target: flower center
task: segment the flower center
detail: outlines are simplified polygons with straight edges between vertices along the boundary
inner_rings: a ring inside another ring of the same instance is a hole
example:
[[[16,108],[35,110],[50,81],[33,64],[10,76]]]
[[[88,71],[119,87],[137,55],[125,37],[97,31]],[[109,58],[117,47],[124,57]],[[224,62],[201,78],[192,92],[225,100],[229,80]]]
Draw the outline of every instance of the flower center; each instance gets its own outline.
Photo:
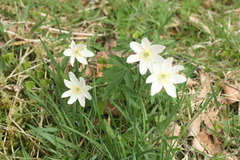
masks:
[[[151,54],[148,52],[146,52],[143,54],[145,58],[146,57],[147,57]]]
[[[74,94],[79,94],[83,91],[82,90],[80,86],[76,86],[76,85],[71,88],[73,89],[71,89]]]
[[[73,54],[76,56],[81,56],[81,53],[84,48],[82,46],[81,48],[79,47],[75,49],[74,48]]]
[[[169,82],[171,75],[168,73],[161,73],[158,75],[158,79],[161,83],[165,83],[165,84],[169,83]]]
[[[168,76],[164,73],[161,73],[159,76],[159,79],[164,79]]]

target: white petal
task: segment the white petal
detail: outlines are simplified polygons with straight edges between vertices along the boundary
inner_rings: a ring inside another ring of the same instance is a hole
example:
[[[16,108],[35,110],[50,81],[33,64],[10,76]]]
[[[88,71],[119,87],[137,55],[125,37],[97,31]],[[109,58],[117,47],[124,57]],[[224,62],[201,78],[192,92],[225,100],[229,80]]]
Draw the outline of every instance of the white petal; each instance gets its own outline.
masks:
[[[161,67],[162,63],[154,63],[152,67],[153,69],[153,73],[156,74],[162,72]]]
[[[148,66],[148,70],[149,68],[150,73],[153,73],[153,63],[152,62],[148,62],[147,64]]]
[[[83,87],[87,90],[87,91],[91,89],[92,89],[92,87],[87,85]]]
[[[85,49],[82,51],[82,55],[85,57],[94,57],[94,53],[87,49]]]
[[[83,95],[88,99],[91,100],[92,98],[92,97],[88,91],[83,91]]]
[[[136,42],[131,42],[130,45],[131,49],[135,52],[137,53],[141,53],[143,50],[143,49],[142,45]]]
[[[151,75],[147,78],[146,83],[152,83],[156,81],[157,79],[156,75]]]
[[[69,76],[72,83],[76,85],[78,85],[78,80],[75,75],[74,73],[70,72],[69,71]]]
[[[79,62],[86,65],[88,64],[87,60],[83,57],[82,56],[78,56],[76,57]]]
[[[145,61],[140,61],[139,67],[140,71],[140,74],[143,75],[147,72],[148,66],[147,62]]]
[[[73,86],[72,82],[64,79],[64,84],[69,88],[71,88]]]
[[[151,53],[156,54],[162,53],[165,48],[165,46],[161,45],[152,45],[152,47],[151,45],[149,49]]]
[[[159,83],[152,83],[151,90],[151,96],[155,95],[156,93],[160,92],[163,86]]]
[[[141,46],[142,45],[144,49],[149,49],[151,45],[150,41],[145,37],[144,37],[141,42]]]
[[[73,104],[77,99],[77,96],[72,95],[68,101],[67,103],[69,104]]]
[[[78,99],[79,102],[82,107],[85,107],[85,97],[83,96],[79,96]]]
[[[140,60],[138,55],[136,54],[134,55],[130,55],[127,59],[127,63],[132,63],[136,62]]]
[[[177,73],[185,68],[183,67],[185,66],[180,65],[176,65],[176,66],[171,67],[168,71],[172,73]]]
[[[172,83],[177,84],[182,83],[186,81],[186,78],[183,76],[178,74],[174,74],[173,76],[172,74],[171,81]]]
[[[72,40],[70,45],[68,46],[71,48],[72,48],[77,44]]]
[[[69,91],[65,91],[62,95],[61,98],[63,98],[70,97],[72,94],[71,90],[67,90]]]
[[[162,67],[161,67],[163,72],[165,72],[170,69],[172,65],[173,59],[171,56],[170,58],[168,58],[163,62]]]
[[[72,50],[71,49],[67,49],[62,53],[66,56],[71,56],[72,54]]]
[[[83,77],[79,77],[79,83],[81,86],[85,86],[85,81]]]
[[[168,95],[169,95],[174,98],[177,97],[176,94],[176,90],[175,86],[171,83],[167,83],[169,84],[163,84],[164,87]]]
[[[165,60],[162,56],[158,55],[153,55],[152,58],[156,64],[157,63],[162,64],[164,61]]]
[[[70,61],[71,65],[73,66],[75,61],[75,57],[73,56],[71,56]]]

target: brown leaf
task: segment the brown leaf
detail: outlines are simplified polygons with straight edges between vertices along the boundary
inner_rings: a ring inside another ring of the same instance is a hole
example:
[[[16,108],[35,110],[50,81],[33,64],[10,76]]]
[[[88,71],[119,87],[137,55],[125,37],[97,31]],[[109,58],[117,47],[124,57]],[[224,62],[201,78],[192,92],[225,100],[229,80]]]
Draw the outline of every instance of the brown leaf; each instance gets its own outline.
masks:
[[[107,104],[106,109],[105,107],[104,112],[106,115],[107,113],[108,115],[109,109],[112,114],[113,115],[119,117],[121,114],[119,110],[112,104],[108,101]]]
[[[193,80],[194,79],[188,78],[187,81],[186,86],[189,87],[194,87],[199,85],[199,83],[198,82]]]
[[[4,44],[5,46],[5,42],[0,41],[0,46],[1,48]]]
[[[199,147],[202,152],[203,147],[205,151],[206,150],[208,154],[213,155],[217,154],[222,152],[222,148],[221,148],[220,144],[215,143],[212,139],[211,136],[208,135],[206,131],[206,129],[204,129],[200,132],[199,133],[195,139],[197,139],[199,142],[196,144],[193,143],[193,147],[194,146],[198,145],[197,147]],[[195,141],[197,140],[193,141],[193,142],[197,142]],[[199,145],[200,144],[200,147]]]
[[[211,7],[214,1],[215,3],[215,0],[205,0],[204,3],[204,8],[206,8],[206,9]]]
[[[179,136],[180,134],[181,128],[178,124],[172,123],[171,123],[169,127],[167,129],[165,133],[165,135],[170,136]],[[170,144],[173,144],[174,147],[178,146],[177,145],[176,141],[177,143],[177,140],[175,139],[173,140],[168,140],[169,145]]]
[[[194,137],[200,132],[200,128],[201,124],[203,121],[202,116],[204,115],[200,114],[199,116],[195,118],[191,124],[190,123],[188,137],[193,136]]]
[[[211,82],[209,76],[205,73],[201,73],[200,75],[200,79],[201,83],[203,86],[201,90],[201,91],[197,97],[198,98],[200,98],[201,99],[206,97],[207,95],[211,90]]]
[[[226,99],[229,104],[234,104],[232,103],[239,102],[240,100],[240,92],[236,89],[229,86],[225,84],[221,84],[221,86],[223,89],[226,96]]]

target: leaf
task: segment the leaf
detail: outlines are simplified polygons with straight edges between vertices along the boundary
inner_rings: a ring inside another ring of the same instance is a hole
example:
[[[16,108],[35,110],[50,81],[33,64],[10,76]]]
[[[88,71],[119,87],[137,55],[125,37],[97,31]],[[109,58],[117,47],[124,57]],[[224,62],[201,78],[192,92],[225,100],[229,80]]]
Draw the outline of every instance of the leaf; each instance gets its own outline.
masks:
[[[34,88],[35,87],[35,83],[32,81],[26,81],[25,83],[26,89],[29,89],[30,90]]]
[[[40,27],[41,27],[41,26],[46,19],[47,18],[47,14],[43,19],[33,26],[30,32],[30,35],[32,33]]]
[[[202,87],[201,91],[200,92],[197,97],[197,98],[202,99],[206,97],[207,95],[211,90],[211,83],[210,79],[208,75],[204,73],[201,73],[200,75],[200,79]]]
[[[229,86],[225,84],[221,84],[221,86],[223,89],[226,96],[226,99],[229,104],[234,104],[232,103],[239,102],[240,100],[240,92],[234,88]]]

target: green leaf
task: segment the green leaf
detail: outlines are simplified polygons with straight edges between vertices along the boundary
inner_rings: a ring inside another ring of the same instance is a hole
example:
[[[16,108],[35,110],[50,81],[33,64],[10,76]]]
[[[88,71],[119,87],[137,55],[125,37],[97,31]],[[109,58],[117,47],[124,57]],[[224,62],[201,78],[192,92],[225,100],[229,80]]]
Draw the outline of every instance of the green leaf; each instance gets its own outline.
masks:
[[[35,87],[35,83],[32,81],[26,81],[25,83],[26,89],[30,90],[34,88]]]

